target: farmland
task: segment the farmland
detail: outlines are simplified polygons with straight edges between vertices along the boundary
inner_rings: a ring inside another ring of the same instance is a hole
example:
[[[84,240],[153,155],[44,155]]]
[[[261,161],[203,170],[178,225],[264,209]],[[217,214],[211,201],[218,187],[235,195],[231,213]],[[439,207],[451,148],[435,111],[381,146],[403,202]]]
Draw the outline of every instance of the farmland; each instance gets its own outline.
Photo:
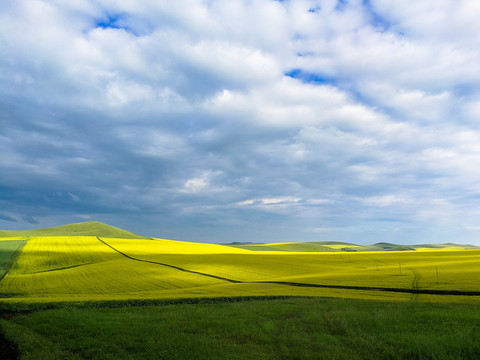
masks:
[[[479,349],[474,333],[478,333],[478,302],[480,298],[480,250],[474,246],[449,244],[409,246],[402,250],[395,244],[382,243],[366,246],[344,243],[204,244],[145,237],[98,223],[87,223],[25,232],[0,231],[0,315],[6,314],[0,325],[1,332],[14,343],[22,359],[51,358],[147,358],[152,354],[164,354],[152,358],[187,359],[197,354],[197,358],[223,358],[232,352],[239,358],[293,358],[298,354],[303,358],[362,358],[373,351],[380,358],[399,358],[421,354],[425,358],[474,358]],[[423,327],[411,328],[419,317],[426,323]],[[393,332],[403,332],[404,336],[393,339]],[[396,356],[396,347],[404,349],[403,355]],[[113,337],[110,346],[103,333]],[[210,357],[213,346],[216,355]]]
[[[399,300],[422,299],[437,301],[474,301],[480,297],[480,284],[473,280],[480,278],[480,249],[463,249],[448,246],[435,249],[425,248],[403,251],[340,251],[338,246],[354,247],[347,244],[315,244],[321,251],[297,251],[313,246],[307,243],[254,245],[272,248],[284,246],[282,250],[251,250],[252,244],[246,247],[195,243],[142,237],[96,223],[64,229],[49,230],[56,236],[43,236],[49,233],[48,229],[31,232],[29,237],[18,237],[18,233],[7,233],[2,243],[5,250],[15,251],[23,244],[20,254],[0,283],[0,292],[3,302],[29,302],[88,301],[240,296],[312,296]],[[81,235],[65,236],[72,229]],[[93,232],[103,236],[92,236],[89,229]]]

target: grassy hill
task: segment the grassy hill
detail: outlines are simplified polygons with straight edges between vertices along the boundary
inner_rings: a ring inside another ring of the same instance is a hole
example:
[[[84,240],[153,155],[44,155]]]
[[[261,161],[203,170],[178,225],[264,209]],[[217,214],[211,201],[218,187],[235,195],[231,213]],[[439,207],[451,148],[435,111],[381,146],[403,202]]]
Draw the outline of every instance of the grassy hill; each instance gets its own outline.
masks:
[[[49,236],[97,236],[113,238],[138,239],[145,239],[146,237],[129,232],[125,230],[108,225],[100,222],[92,221],[88,222],[78,223],[49,228],[30,230],[0,230],[0,237],[6,237]]]
[[[361,252],[384,251],[406,251],[429,250],[456,250],[479,249],[480,247],[468,244],[464,245],[450,243],[442,244],[403,245],[384,242],[380,242],[372,245],[359,245],[351,243],[328,241],[319,241],[317,242],[300,242],[278,243],[262,244],[264,243],[235,243],[221,244],[226,246],[255,251],[274,251],[297,252]]]
[[[299,242],[297,243],[283,243],[263,244],[247,243],[243,244],[239,243],[233,244],[228,244],[227,246],[256,251],[277,251],[300,252],[331,252],[333,249],[319,242]]]
[[[224,243],[220,245],[246,250],[259,251],[309,252],[345,252],[386,251],[398,251],[432,250],[479,249],[479,246],[467,244],[462,245],[453,243],[437,244],[405,245],[401,245],[384,242],[380,242],[372,245],[360,245],[352,243],[331,241],[315,241],[313,242],[296,242],[274,243],[240,242]],[[57,236],[97,236],[111,238],[136,239],[148,239],[150,238],[140,235],[96,221],[89,221],[48,228],[28,230],[0,230],[0,238],[13,237],[21,237],[34,236],[38,237]]]
[[[461,244],[449,243],[446,243],[442,244],[429,244],[411,245],[409,246],[417,250],[420,249],[424,250],[428,249],[435,250],[446,249],[454,249],[458,248],[465,249],[476,249],[480,248],[479,246],[477,246],[469,244]]]

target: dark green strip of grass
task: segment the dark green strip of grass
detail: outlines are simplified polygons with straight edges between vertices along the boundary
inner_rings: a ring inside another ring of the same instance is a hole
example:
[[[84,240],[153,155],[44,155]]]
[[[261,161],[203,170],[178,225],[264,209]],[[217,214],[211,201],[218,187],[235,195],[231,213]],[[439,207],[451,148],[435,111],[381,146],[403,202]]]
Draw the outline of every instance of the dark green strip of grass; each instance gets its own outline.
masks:
[[[475,305],[418,303],[414,302],[396,303],[357,300],[306,298],[289,298],[272,300],[189,304],[112,308],[77,308],[44,310],[11,317],[0,321],[4,334],[18,346],[22,359],[262,359],[478,359],[480,352],[480,308]]]

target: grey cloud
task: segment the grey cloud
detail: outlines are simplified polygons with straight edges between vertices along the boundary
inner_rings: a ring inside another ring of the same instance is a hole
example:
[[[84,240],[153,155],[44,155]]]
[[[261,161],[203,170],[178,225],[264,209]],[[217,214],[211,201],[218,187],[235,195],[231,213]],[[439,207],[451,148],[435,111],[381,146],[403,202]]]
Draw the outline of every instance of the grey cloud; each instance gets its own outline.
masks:
[[[325,239],[372,242],[387,237],[401,242],[417,233],[420,242],[446,233],[452,241],[457,234],[474,240],[480,176],[474,165],[480,160],[479,129],[476,123],[479,69],[476,42],[466,31],[455,33],[458,24],[472,17],[462,1],[451,25],[443,28],[427,14],[427,22],[407,18],[412,11],[423,10],[395,2],[370,1],[368,10],[358,2],[344,2],[344,7],[325,6],[312,12],[305,2],[241,2],[135,3],[87,2],[81,4],[26,1],[8,1],[1,19],[0,34],[7,56],[0,60],[2,83],[0,102],[3,133],[0,137],[2,208],[9,209],[0,219],[28,228],[35,220],[42,226],[53,226],[57,221],[74,222],[82,215],[147,235],[203,241],[225,241],[230,240],[285,241]],[[293,68],[329,81],[324,82],[286,76]],[[446,226],[463,230],[447,232]],[[434,11],[446,12],[437,4]]]
[[[30,224],[39,224],[39,221],[34,218],[30,216],[25,216],[21,218],[23,219],[21,220],[23,220]]]
[[[4,214],[0,214],[0,220],[11,222],[17,222],[17,218],[16,220],[14,217]]]

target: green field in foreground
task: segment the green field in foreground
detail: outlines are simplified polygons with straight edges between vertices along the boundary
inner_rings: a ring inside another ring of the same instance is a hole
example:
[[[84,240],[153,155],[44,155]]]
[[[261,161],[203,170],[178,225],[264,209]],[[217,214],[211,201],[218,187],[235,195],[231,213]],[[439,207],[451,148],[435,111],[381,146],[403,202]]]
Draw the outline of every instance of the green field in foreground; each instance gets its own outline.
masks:
[[[461,250],[448,248],[405,251],[339,252],[258,251],[214,244],[205,244],[148,238],[122,238],[90,235],[94,233],[125,236],[124,231],[98,223],[88,223],[50,229],[36,230],[30,233],[28,238],[0,237],[0,252],[3,245],[12,255],[13,243],[25,238],[25,245],[0,283],[0,303],[39,303],[46,302],[189,298],[237,296],[312,296],[396,300],[413,300],[472,302],[480,300],[480,249]],[[66,228],[74,229],[76,234],[91,234],[79,236],[62,235]],[[323,246],[347,246],[329,243]]]
[[[342,299],[294,298],[295,299],[185,304],[131,307],[126,304],[119,308],[68,308],[37,311],[0,320],[0,328],[8,339],[15,343],[23,360],[34,359],[172,359],[412,359],[477,359],[480,352],[480,311],[478,306],[463,304],[437,304],[413,302],[386,302]]]

